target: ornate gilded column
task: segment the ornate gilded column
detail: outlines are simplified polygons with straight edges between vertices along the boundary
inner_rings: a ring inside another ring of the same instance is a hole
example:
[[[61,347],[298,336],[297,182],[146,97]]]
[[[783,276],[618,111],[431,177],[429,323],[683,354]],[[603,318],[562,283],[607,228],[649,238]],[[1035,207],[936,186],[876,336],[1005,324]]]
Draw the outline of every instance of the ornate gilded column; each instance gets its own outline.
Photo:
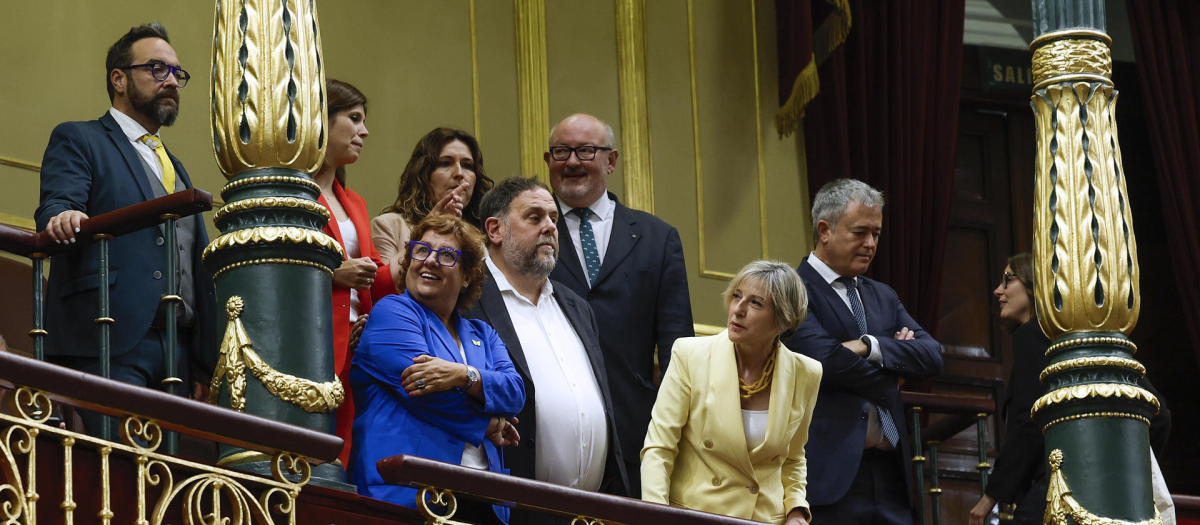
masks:
[[[1035,31],[1033,69],[1035,86],[1032,101],[1037,130],[1034,254],[1036,308],[1042,329],[1053,342],[1047,352],[1050,364],[1040,376],[1048,392],[1033,405],[1034,420],[1043,427],[1050,480],[1046,524],[1161,523],[1152,502],[1148,426],[1160,402],[1136,383],[1146,370],[1133,358],[1137,349],[1128,336],[1136,324],[1140,308],[1138,260],[1115,119],[1117,92],[1112,81],[1111,38],[1105,33],[1104,0],[1033,0]]]
[[[343,260],[341,245],[321,231],[330,215],[317,200],[321,191],[310,175],[322,165],[326,143],[326,104],[319,27],[312,0],[217,0],[212,58],[211,124],[216,161],[229,180],[221,193],[227,204],[213,216],[222,233],[204,250],[204,265],[215,274],[218,304],[227,318],[219,363],[211,386],[210,401],[241,411],[330,433],[334,432],[336,410],[345,396],[334,370],[331,315],[332,272]],[[270,476],[270,457],[257,452],[223,445],[218,463]],[[312,483],[352,490],[345,482],[345,472],[338,464],[314,467]]]

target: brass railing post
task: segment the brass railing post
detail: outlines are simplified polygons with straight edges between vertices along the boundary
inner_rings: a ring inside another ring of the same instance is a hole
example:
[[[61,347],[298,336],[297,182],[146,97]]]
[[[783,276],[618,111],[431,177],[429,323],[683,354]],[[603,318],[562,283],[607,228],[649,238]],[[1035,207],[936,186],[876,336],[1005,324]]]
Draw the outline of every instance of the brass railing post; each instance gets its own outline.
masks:
[[[45,254],[35,252],[29,255],[32,267],[33,291],[33,328],[29,333],[33,341],[34,357],[39,360],[44,360],[44,339],[47,334],[44,324],[44,264]]]
[[[922,408],[918,406],[912,408],[912,415],[913,443],[918,445],[915,450],[912,459],[918,496],[920,500],[919,504],[917,508],[918,516],[917,523],[920,525],[925,525],[927,507],[926,499],[923,494],[924,488],[924,464],[926,459],[921,453],[921,418]]]
[[[927,443],[928,449],[928,456],[930,460],[931,467],[930,471],[931,487],[928,491],[930,495],[930,506],[932,521],[933,525],[940,525],[940,497],[942,490],[939,486],[938,459],[938,449],[939,441],[930,441]]]
[[[184,381],[179,377],[177,360],[178,344],[178,332],[177,319],[178,307],[183,299],[178,295],[179,291],[176,273],[177,269],[176,259],[178,252],[175,226],[179,216],[174,214],[166,214],[161,217],[163,221],[166,252],[165,292],[161,300],[165,303],[165,331],[166,335],[165,350],[165,364],[167,376],[163,381],[167,394],[179,395],[179,385]],[[174,432],[165,432],[165,451],[169,454],[176,454],[178,445],[178,435]]]
[[[107,234],[95,234],[93,238],[97,241],[98,255],[98,279],[99,315],[95,321],[98,325],[100,341],[100,366],[101,376],[107,379],[111,378],[110,362],[111,358],[111,327],[114,321],[110,316],[109,277],[109,243],[113,237]],[[103,439],[112,441],[112,419],[106,416],[100,416],[101,425],[100,434]]]
[[[988,462],[987,449],[986,422],[989,414],[980,412],[976,415],[977,419],[978,450],[979,462],[976,467],[980,475],[980,490],[981,496],[986,489],[988,481],[988,473],[992,465]]]

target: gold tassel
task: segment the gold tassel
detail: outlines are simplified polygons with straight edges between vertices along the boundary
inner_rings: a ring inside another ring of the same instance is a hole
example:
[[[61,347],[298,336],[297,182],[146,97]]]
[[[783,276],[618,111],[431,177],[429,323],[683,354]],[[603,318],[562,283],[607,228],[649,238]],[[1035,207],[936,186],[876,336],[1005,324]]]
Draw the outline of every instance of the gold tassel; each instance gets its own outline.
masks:
[[[1049,463],[1051,470],[1051,474],[1046,498],[1047,504],[1044,516],[1043,523],[1057,525],[1065,525],[1067,516],[1069,512],[1064,498],[1070,496],[1071,492],[1061,471],[1063,456],[1061,449],[1056,449],[1049,455]]]
[[[780,138],[788,136],[797,129],[804,116],[804,107],[820,92],[820,84],[816,65],[815,54],[799,74],[794,82],[792,92],[785,104],[777,111],[775,119],[776,128]]]
[[[830,30],[828,51],[835,49],[844,42],[850,32],[852,19],[849,3],[849,0],[827,0],[827,3],[831,5],[835,12],[830,16],[839,18],[840,23],[834,25]]]

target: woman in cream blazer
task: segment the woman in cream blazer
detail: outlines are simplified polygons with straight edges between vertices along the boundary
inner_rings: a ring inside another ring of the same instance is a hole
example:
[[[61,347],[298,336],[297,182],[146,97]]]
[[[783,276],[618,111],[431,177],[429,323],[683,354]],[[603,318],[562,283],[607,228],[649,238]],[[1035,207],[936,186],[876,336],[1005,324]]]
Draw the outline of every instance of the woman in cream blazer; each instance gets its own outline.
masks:
[[[714,336],[677,339],[672,356],[657,397],[642,454],[642,498],[648,501],[769,523],[795,525],[807,524],[811,518],[806,499],[806,464],[804,450],[821,377],[820,363],[789,350],[779,342],[793,332],[806,315],[807,299],[803,283],[788,264],[772,261],[756,261],[742,268],[723,295],[729,313],[727,330]]]

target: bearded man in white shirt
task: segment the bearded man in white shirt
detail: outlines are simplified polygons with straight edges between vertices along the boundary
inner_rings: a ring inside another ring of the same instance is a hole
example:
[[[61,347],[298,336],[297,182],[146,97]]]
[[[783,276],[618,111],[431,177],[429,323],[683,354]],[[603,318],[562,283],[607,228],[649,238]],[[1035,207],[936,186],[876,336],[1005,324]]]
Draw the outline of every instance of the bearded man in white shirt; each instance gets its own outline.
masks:
[[[527,401],[516,422],[523,443],[505,451],[505,464],[514,475],[579,489],[627,496],[628,480],[611,413],[611,402],[595,316],[587,301],[566,287],[548,278],[558,259],[558,208],[547,186],[535,180],[517,177],[502,181],[485,196],[480,209],[488,247],[487,265],[489,273],[481,298],[465,317],[484,320],[492,325],[506,345],[511,358],[526,384]],[[510,524],[555,522],[557,518],[514,510]]]

